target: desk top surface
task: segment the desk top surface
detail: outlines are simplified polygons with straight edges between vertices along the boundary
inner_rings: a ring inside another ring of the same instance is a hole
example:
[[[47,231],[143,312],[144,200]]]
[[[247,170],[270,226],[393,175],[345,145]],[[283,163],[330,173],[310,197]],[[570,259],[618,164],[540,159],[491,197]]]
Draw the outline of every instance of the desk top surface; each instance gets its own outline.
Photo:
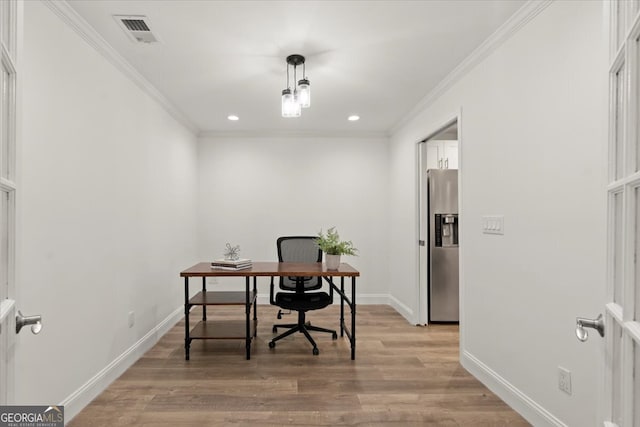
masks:
[[[216,269],[211,267],[211,262],[201,262],[179,273],[181,277],[202,277],[221,276],[232,277],[237,276],[241,277],[266,276],[299,276],[316,277],[321,276],[344,277],[355,277],[361,274],[347,263],[341,263],[337,270],[327,270],[325,263],[307,263],[253,262],[252,267],[240,270],[230,270]]]

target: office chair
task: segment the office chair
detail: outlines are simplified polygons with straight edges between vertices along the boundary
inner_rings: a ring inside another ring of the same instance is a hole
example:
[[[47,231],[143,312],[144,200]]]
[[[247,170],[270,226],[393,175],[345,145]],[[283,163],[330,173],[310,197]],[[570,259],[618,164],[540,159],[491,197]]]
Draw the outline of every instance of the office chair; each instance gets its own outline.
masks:
[[[278,292],[274,298],[275,279],[271,276],[270,291],[270,303],[281,308],[298,312],[298,322],[294,324],[277,324],[273,326],[273,332],[277,333],[278,328],[287,328],[288,330],[270,341],[269,347],[274,348],[277,341],[296,332],[303,333],[313,346],[313,354],[318,355],[319,351],[315,342],[308,332],[312,331],[331,333],[333,339],[337,339],[337,331],[311,325],[306,320],[306,312],[324,308],[333,303],[333,290],[330,286],[330,293],[322,292],[310,292],[322,288],[322,277],[279,277],[279,288],[284,292]],[[322,262],[322,252],[315,243],[315,237],[305,236],[289,236],[277,238],[278,261],[283,262]]]

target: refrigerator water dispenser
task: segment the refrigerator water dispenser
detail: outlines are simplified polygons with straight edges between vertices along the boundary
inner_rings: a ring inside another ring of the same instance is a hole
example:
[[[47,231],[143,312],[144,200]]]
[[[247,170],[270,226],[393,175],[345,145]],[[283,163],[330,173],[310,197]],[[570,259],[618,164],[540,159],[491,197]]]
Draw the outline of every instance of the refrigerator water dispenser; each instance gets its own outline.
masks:
[[[435,214],[434,222],[435,234],[435,247],[458,247],[458,214]]]

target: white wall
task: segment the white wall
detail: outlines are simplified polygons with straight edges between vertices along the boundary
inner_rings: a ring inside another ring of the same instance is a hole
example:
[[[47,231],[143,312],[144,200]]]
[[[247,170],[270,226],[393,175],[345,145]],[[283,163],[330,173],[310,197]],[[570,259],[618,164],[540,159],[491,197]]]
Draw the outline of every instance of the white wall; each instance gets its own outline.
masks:
[[[336,226],[342,238],[352,241],[360,251],[359,255],[342,259],[361,271],[357,289],[360,303],[387,302],[388,282],[388,200],[387,138],[374,138],[286,137],[227,137],[201,138],[198,152],[199,188],[199,253],[201,261],[222,257],[226,242],[241,245],[241,256],[258,261],[277,260],[276,239],[284,235],[316,235],[320,229]],[[228,282],[234,279],[221,279],[220,285],[234,286]],[[263,295],[268,295],[268,285],[259,289]]]
[[[181,307],[183,287],[178,274],[196,259],[196,137],[180,124],[40,2],[25,2],[23,77],[23,129],[19,204],[18,303],[25,314],[42,314],[44,328],[38,337],[26,330],[19,335],[17,362],[16,401],[22,404],[52,404],[62,402],[83,385]],[[135,311],[135,327],[128,328],[128,311]]]
[[[537,425],[552,424],[578,426],[596,425],[599,365],[597,356],[603,342],[596,335],[582,345],[574,337],[576,315],[594,316],[603,311],[605,272],[607,81],[607,41],[601,2],[559,2],[555,1],[401,129],[392,136],[390,181],[391,205],[411,207],[416,203],[415,143],[462,110],[461,133],[461,262],[464,275],[462,301],[464,310],[461,326],[463,364]],[[389,289],[404,304],[415,306],[416,259],[405,254],[416,251],[416,214],[405,209],[392,209],[390,217],[391,239],[390,277],[397,278],[397,285]],[[505,236],[481,234],[481,215],[505,214]],[[568,368],[573,374],[573,396],[558,391],[557,366]]]

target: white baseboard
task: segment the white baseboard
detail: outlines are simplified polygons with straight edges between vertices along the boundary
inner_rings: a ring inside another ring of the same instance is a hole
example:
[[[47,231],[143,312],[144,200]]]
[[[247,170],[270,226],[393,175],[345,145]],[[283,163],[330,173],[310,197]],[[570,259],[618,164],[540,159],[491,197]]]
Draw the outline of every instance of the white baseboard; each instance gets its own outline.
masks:
[[[386,294],[361,294],[363,295],[358,294],[357,297],[356,303],[360,305],[390,305],[391,298],[390,300],[390,295]]]
[[[498,396],[517,412],[533,425],[540,426],[566,427],[568,426],[555,417],[545,409],[534,401],[471,354],[466,351],[462,351],[460,359],[462,366],[494,393]]]
[[[417,324],[417,320],[414,314],[414,310],[410,308],[401,302],[392,295],[388,295],[389,300],[388,305],[392,306],[395,310],[405,318],[409,323],[414,325]]]
[[[160,323],[118,357],[109,364],[83,385],[60,403],[65,406],[65,422],[69,421],[73,418],[114,381],[130,367],[151,348],[158,342],[161,337],[165,334],[179,321],[184,317],[184,308],[182,305],[168,316]]]

